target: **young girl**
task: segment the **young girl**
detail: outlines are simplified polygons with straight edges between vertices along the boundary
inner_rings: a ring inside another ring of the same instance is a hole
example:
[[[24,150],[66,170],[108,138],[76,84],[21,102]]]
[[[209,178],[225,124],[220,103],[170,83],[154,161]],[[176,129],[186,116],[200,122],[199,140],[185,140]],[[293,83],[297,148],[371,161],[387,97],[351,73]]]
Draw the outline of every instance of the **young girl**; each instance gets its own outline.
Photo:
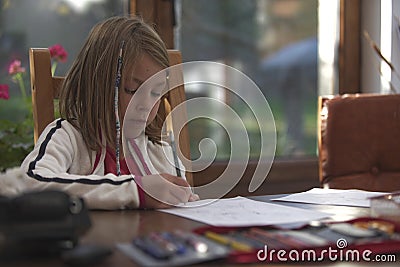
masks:
[[[107,209],[138,208],[162,208],[198,199],[198,196],[192,193],[189,185],[184,178],[175,176],[175,166],[169,162],[174,162],[171,146],[161,141],[160,120],[157,116],[160,101],[162,101],[162,89],[147,87],[137,90],[149,78],[169,66],[168,55],[164,44],[154,30],[140,19],[129,17],[112,17],[98,24],[93,28],[67,75],[60,92],[60,108],[61,118],[48,125],[41,135],[34,149],[23,162],[22,167],[28,176],[28,189],[61,189],[71,194],[83,197],[90,208]],[[129,113],[129,125],[131,129],[128,149],[123,150],[121,130],[126,113]],[[140,98],[127,108],[131,99],[135,94]]]

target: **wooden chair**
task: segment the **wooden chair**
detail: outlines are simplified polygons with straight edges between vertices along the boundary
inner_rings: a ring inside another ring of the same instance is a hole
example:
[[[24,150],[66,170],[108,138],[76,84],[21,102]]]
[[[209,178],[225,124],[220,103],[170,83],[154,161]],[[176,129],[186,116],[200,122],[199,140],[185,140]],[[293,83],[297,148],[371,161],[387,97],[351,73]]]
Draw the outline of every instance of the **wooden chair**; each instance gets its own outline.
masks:
[[[349,94],[347,95],[323,96],[319,98],[318,144],[319,158],[319,173],[321,185],[339,189],[359,189],[371,191],[383,191],[387,192],[400,190],[400,95],[396,94],[387,95],[369,94]]]
[[[56,76],[52,76],[51,71],[51,59],[49,50],[46,48],[31,48],[29,51],[32,102],[34,125],[34,139],[35,143],[46,126],[55,119],[55,104],[54,100],[59,98],[59,89],[64,79],[63,77]],[[184,86],[182,85],[169,91],[167,98],[172,109],[186,100]],[[179,134],[179,139],[177,135],[175,139],[179,141],[180,150],[185,158],[190,159],[190,154],[189,135],[187,125],[185,125]],[[182,57],[180,51],[174,50],[168,50],[168,53],[171,66],[182,63]],[[164,120],[167,113],[164,104],[160,103],[160,113]],[[186,171],[186,177],[190,185],[193,185],[192,173]],[[183,115],[181,111],[180,118],[173,118],[174,125],[178,119],[181,120],[187,118],[186,111]],[[183,77],[174,77],[182,81],[183,81]],[[190,168],[187,163],[185,165],[186,169]],[[174,132],[176,136],[178,133]]]

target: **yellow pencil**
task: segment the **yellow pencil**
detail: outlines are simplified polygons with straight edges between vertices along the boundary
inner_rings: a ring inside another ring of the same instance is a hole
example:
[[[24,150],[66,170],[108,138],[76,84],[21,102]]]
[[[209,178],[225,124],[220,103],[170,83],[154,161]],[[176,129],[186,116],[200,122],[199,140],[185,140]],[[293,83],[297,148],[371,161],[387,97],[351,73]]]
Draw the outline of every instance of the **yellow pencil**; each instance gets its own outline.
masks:
[[[175,141],[173,129],[172,114],[170,114],[171,112],[171,107],[167,99],[165,97],[164,99],[164,103],[167,115],[166,122],[166,132],[169,138],[169,139],[173,154],[175,167],[177,176],[182,177],[181,172],[179,165],[179,162],[177,154]]]
[[[232,248],[233,249],[240,251],[249,252],[253,250],[253,248],[249,245],[246,244],[232,239],[216,233],[215,232],[207,231],[206,230],[205,235],[206,237],[221,244],[226,245]]]

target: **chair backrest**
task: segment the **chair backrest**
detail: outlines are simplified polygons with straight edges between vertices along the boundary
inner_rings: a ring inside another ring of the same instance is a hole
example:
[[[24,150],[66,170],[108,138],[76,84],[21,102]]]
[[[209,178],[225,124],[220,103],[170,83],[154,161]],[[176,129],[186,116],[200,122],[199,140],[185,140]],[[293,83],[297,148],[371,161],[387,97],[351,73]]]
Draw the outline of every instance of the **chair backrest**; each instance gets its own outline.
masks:
[[[45,48],[32,48],[29,50],[30,70],[32,100],[32,104],[34,124],[34,139],[35,143],[46,126],[55,119],[55,109],[54,100],[58,99],[60,87],[65,77],[52,76],[51,69],[51,59],[49,49]],[[187,125],[185,125],[179,133],[175,132],[175,140],[179,140],[179,145],[180,151],[186,159],[190,159],[190,154],[189,135]],[[169,103],[173,110],[177,105],[184,104],[186,98],[183,84],[169,91],[167,97]],[[174,50],[168,50],[170,66],[182,63],[182,57],[180,51]],[[187,117],[185,109],[180,109],[179,118],[173,118],[174,125],[177,120],[181,121]],[[167,112],[162,102],[160,105],[160,115],[165,119]],[[189,183],[193,185],[192,173],[186,171],[186,177]],[[188,163],[186,161],[185,168],[189,169]],[[179,79],[183,81],[183,77],[176,77]]]
[[[321,184],[331,188],[348,189],[359,189],[373,191],[383,191],[387,192],[400,190],[400,95],[352,94],[320,97],[319,102],[318,144],[319,158],[319,174]]]

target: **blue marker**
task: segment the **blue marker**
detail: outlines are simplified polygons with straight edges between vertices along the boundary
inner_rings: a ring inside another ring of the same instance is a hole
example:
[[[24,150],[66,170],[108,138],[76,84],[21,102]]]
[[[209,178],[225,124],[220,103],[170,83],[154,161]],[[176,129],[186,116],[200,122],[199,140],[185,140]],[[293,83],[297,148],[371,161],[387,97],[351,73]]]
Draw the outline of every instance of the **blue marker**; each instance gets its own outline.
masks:
[[[161,234],[156,232],[153,232],[149,234],[149,239],[154,242],[163,249],[173,254],[175,254],[177,251],[178,250],[175,244],[164,238]]]
[[[208,250],[208,246],[206,243],[192,235],[183,232],[179,230],[175,230],[173,234],[179,238],[180,238],[186,242],[188,244],[197,252],[202,253],[206,253]]]
[[[176,253],[181,255],[185,253],[187,249],[183,241],[175,237],[175,236],[168,232],[165,232],[161,233],[161,235],[164,239],[169,241],[169,242],[173,243],[176,248]]]
[[[149,239],[137,237],[133,240],[133,244],[147,254],[151,256],[156,259],[159,259],[164,260],[169,258],[174,254],[172,253],[167,251],[152,243]]]

